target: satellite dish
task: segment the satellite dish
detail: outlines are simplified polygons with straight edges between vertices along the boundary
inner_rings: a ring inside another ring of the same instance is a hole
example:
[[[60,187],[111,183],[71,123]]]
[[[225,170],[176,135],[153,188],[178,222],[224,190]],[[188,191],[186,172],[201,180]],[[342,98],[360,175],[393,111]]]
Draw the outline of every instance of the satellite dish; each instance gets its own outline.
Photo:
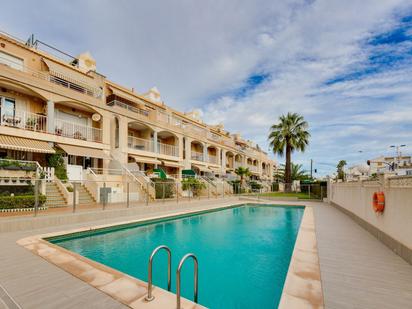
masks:
[[[98,122],[96,121],[100,121],[101,117],[101,115],[97,113],[94,113],[92,116],[92,120]]]

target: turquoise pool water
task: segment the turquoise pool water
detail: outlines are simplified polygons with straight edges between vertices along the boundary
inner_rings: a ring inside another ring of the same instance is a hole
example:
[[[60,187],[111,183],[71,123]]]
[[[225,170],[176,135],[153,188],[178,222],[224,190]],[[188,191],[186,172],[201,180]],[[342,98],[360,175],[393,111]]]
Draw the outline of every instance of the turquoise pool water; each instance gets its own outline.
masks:
[[[303,213],[303,207],[294,207],[245,205],[243,206],[190,216],[170,219],[148,224],[124,227],[126,228],[56,238],[49,241],[74,252],[140,279],[147,281],[147,269],[148,259],[153,249],[163,243],[172,249],[172,290],[175,291],[175,274],[178,262],[187,252],[193,252],[199,259],[199,303],[210,308],[223,308],[227,309],[238,308],[277,308]],[[167,256],[165,252],[160,252],[154,261],[154,284],[167,289]],[[193,300],[193,263],[189,259],[182,272],[182,296]]]

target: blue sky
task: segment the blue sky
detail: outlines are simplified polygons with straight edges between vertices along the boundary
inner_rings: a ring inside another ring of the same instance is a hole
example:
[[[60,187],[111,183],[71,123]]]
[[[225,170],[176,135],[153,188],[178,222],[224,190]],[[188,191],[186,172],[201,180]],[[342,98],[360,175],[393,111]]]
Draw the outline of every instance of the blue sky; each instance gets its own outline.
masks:
[[[188,1],[101,1],[9,1],[3,4],[3,11],[11,12],[2,16],[0,29],[23,38],[33,33],[40,39],[75,55],[88,50],[96,57],[98,71],[115,81],[143,92],[153,86],[157,86],[167,104],[184,111],[199,109],[207,123],[224,122],[227,130],[257,141],[261,148],[266,149],[268,129],[280,115],[289,111],[301,113],[309,122],[311,135],[310,146],[304,154],[295,154],[292,159],[308,168],[311,158],[320,175],[332,173],[337,162],[344,158],[352,165],[383,154],[394,154],[389,145],[406,144],[405,153],[412,153],[412,1],[382,0],[347,1],[326,0],[322,1],[291,0],[279,1]]]

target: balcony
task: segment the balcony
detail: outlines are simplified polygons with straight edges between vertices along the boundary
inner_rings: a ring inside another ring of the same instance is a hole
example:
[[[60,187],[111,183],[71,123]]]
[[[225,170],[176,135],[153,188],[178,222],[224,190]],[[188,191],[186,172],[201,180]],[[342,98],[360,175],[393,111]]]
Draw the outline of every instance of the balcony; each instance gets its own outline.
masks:
[[[254,172],[258,172],[258,166],[250,165],[248,165],[249,171]]]
[[[102,130],[98,128],[95,128],[88,126],[81,125],[59,119],[55,119],[55,135],[62,136],[86,141],[97,142],[102,143]]]
[[[192,160],[201,161],[203,162],[204,161],[204,157],[202,152],[192,151],[191,152],[191,158]]]
[[[240,167],[242,167],[242,163],[240,162],[236,162],[235,160],[234,167],[236,169]]]
[[[130,105],[120,101],[116,100],[113,100],[108,103],[107,104],[107,105],[112,106],[117,106],[124,109],[131,111],[140,115],[147,118],[148,116],[149,118],[149,111],[136,107]]]
[[[217,156],[213,155],[208,155],[208,162],[212,164],[218,164]]]
[[[207,135],[209,139],[214,141],[217,142],[221,142],[221,137],[217,134],[213,133],[209,131],[207,134]]]
[[[139,150],[143,151],[154,152],[154,144],[152,140],[149,140],[135,137],[131,136],[128,136],[128,146],[130,149]]]
[[[13,109],[4,109],[2,106],[1,111],[1,120],[0,118],[1,125],[6,126],[27,130],[39,132],[47,132],[47,118],[46,116],[24,111]]]
[[[56,84],[74,91],[79,92],[92,97],[101,98],[102,90],[87,84],[81,81],[76,80],[69,74],[65,74],[60,70],[55,74],[30,68],[20,63],[15,63],[10,59],[5,58],[0,55],[0,65],[5,65],[11,68],[17,72],[22,72],[28,75],[36,78],[42,80],[47,81],[51,83]]]
[[[129,136],[128,139],[128,146],[130,149],[137,150],[152,152],[155,152],[154,148],[154,144],[153,140],[148,140],[146,139]],[[173,145],[166,144],[159,142],[157,144],[157,153],[160,154],[171,156],[179,157],[179,149],[177,146]]]
[[[179,157],[179,149],[177,146],[173,145],[166,144],[158,142],[158,153],[161,154],[171,156]]]

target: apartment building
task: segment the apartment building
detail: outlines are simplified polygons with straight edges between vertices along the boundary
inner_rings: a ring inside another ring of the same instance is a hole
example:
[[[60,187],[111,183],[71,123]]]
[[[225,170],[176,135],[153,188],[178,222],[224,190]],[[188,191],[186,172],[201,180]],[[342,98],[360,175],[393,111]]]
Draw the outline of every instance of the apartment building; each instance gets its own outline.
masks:
[[[0,157],[10,157],[14,159],[36,161],[42,166],[46,165],[46,155],[57,150],[64,152],[69,178],[76,180],[82,179],[87,169],[105,171],[124,169],[149,173],[154,170],[161,169],[170,177],[179,179],[185,171],[193,171],[199,175],[210,175],[221,178],[235,177],[234,170],[240,166],[248,167],[254,179],[266,182],[272,181],[275,162],[270,159],[267,154],[252,142],[242,139],[240,135],[228,133],[221,124],[216,126],[206,124],[201,120],[196,112],[182,113],[168,106],[162,101],[159,91],[155,88],[150,89],[147,93],[141,94],[117,84],[96,71],[96,61],[87,53],[65,60],[43,51],[33,37],[27,42],[0,33]]]

